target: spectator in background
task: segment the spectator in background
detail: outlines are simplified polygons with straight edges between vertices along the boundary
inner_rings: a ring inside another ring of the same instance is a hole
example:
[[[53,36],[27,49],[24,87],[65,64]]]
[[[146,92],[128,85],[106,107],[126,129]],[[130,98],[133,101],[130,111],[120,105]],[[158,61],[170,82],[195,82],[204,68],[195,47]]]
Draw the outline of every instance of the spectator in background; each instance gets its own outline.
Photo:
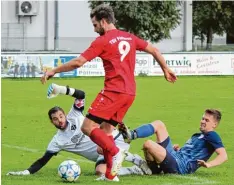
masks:
[[[4,69],[8,68],[7,67],[7,64],[8,62],[6,57],[1,57],[1,61]]]
[[[1,73],[4,73],[4,66],[2,62],[1,65]]]
[[[24,64],[23,63],[20,67],[20,77],[24,77],[25,76],[25,72],[26,68]]]
[[[8,57],[7,60],[7,64],[6,68],[8,69],[12,67],[11,66],[13,61],[12,62],[12,57]]]
[[[19,74],[19,65],[17,61],[14,67],[14,77],[17,77]]]
[[[26,70],[27,68],[26,77],[29,77],[30,75],[30,70],[31,72],[29,63],[27,63]]]
[[[31,67],[31,71],[32,77],[36,78],[34,77],[36,77],[35,71],[36,73],[36,67],[33,63]]]

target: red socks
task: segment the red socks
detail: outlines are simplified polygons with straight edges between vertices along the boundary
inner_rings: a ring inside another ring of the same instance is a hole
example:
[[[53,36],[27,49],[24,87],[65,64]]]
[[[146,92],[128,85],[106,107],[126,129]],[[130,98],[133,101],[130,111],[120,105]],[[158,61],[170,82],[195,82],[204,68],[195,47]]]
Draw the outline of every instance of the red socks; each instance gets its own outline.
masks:
[[[103,153],[106,164],[107,165],[106,170],[105,176],[109,179],[114,179],[112,178],[116,177],[111,175],[112,161],[112,156],[113,156],[119,152],[119,148],[115,146],[115,144],[114,139],[112,135],[111,136],[107,136],[105,132],[102,130],[98,128],[96,128],[91,132],[90,137],[93,142],[94,142],[103,149]]]
[[[108,137],[104,131],[99,128],[95,128],[91,133],[90,136],[91,140],[103,149],[103,150],[107,150],[111,155],[112,156],[113,156],[118,153],[119,150],[118,147],[115,146],[114,140],[112,136]]]
[[[106,163],[107,166],[106,169],[105,177],[109,179],[114,179],[112,178],[116,177],[111,175],[112,161],[112,156],[110,155],[109,154],[107,151],[104,151],[104,156]],[[114,143],[114,139],[112,135],[110,136],[108,136],[110,140]]]

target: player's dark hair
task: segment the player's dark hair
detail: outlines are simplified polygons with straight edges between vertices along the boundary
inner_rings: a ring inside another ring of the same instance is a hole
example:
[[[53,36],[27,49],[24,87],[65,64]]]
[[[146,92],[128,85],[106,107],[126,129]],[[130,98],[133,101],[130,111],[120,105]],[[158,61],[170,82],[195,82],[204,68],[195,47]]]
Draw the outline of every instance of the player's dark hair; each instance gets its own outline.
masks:
[[[64,110],[58,106],[54,106],[56,107],[52,107],[48,112],[49,119],[52,120],[52,119],[51,115],[57,112],[58,111],[60,111],[64,113],[65,114]]]
[[[95,17],[97,21],[101,21],[101,19],[105,19],[107,23],[115,23],[115,19],[114,12],[111,6],[110,6],[106,4],[101,4],[97,6],[91,11],[90,16],[91,18]]]
[[[206,109],[205,112],[206,113],[213,116],[219,124],[220,121],[222,116],[222,115],[220,111],[215,109]]]

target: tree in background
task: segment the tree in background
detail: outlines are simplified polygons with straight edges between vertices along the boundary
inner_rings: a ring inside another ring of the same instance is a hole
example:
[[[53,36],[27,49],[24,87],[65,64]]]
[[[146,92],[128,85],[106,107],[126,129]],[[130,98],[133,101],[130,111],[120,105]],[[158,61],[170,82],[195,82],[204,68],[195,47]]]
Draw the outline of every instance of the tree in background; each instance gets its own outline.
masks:
[[[232,1],[193,1],[193,37],[197,36],[201,39],[202,45],[205,38],[206,36],[207,42],[206,48],[207,50],[211,49],[213,37],[213,34],[223,35],[227,30],[233,30],[234,6],[234,2]]]
[[[102,3],[107,3],[111,5],[115,13],[116,20],[116,25],[119,29],[127,31],[133,33],[146,40],[149,40],[153,42],[157,42],[161,40],[170,38],[170,31],[174,29],[179,25],[181,18],[180,10],[178,5],[179,3],[175,1],[89,1],[90,7],[91,9]]]
[[[224,19],[223,22],[223,24],[227,34],[227,36],[226,40],[227,44],[234,44],[234,1],[224,1],[226,2],[222,2],[222,6],[227,15],[228,15],[228,19]]]

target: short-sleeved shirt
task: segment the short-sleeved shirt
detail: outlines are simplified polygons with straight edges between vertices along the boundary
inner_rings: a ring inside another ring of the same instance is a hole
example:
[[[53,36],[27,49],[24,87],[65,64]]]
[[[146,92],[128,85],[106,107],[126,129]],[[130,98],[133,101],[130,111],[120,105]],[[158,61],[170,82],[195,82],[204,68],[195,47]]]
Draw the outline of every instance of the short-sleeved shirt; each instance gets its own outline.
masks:
[[[87,136],[82,133],[81,128],[83,121],[85,117],[82,113],[83,107],[79,107],[80,104],[84,105],[84,100],[80,100],[76,99],[74,104],[67,115],[67,128],[64,130],[58,130],[48,145],[47,150],[47,152],[53,153],[55,154],[61,151],[65,151],[74,153],[84,157],[92,161],[96,162],[96,160],[101,157],[100,156],[97,152],[97,145]],[[119,148],[123,148],[127,150],[130,148],[129,144],[124,143],[124,140],[121,134],[116,130],[114,130],[112,134],[115,139],[115,143]]]
[[[145,49],[148,44],[147,42],[130,33],[116,29],[114,29],[107,32],[103,35],[97,38],[93,41],[88,49],[81,54],[83,57],[89,61],[96,57],[100,57],[103,61],[103,66],[105,71],[105,75],[104,90],[118,92],[133,95],[135,95],[136,91],[136,86],[134,76],[135,65],[136,59],[136,50],[141,51]]]
[[[206,161],[209,159],[216,149],[224,147],[224,146],[220,137],[215,131],[210,131],[212,132],[204,133],[197,133],[192,136],[178,152],[172,152],[171,154],[176,158],[178,165],[178,166],[180,173],[184,174],[191,173],[195,172],[200,166],[198,165],[197,160],[202,160]]]

